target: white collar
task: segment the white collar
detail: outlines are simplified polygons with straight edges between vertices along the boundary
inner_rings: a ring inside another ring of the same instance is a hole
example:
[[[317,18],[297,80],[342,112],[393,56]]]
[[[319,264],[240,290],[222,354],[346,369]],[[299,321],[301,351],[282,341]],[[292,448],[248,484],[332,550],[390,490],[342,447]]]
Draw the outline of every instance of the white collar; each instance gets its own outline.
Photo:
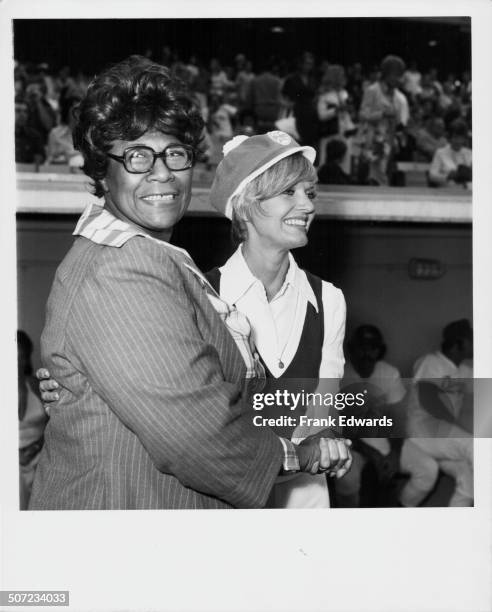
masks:
[[[120,247],[133,237],[137,236],[141,236],[155,241],[164,247],[168,247],[183,254],[190,259],[190,255],[183,249],[175,246],[167,242],[156,239],[139,229],[122,220],[118,219],[108,210],[102,205],[97,202],[93,202],[86,207],[78,222],[73,234],[82,236],[98,244],[115,247]]]
[[[221,274],[220,289],[221,297],[230,304],[234,304],[256,285],[261,285],[261,283],[252,273],[243,257],[241,245],[220,269]],[[317,312],[319,312],[318,304],[312,288],[306,276],[305,272],[300,269],[291,253],[289,253],[289,266],[285,280],[279,292],[281,295],[289,286],[301,294],[313,305]]]
[[[192,272],[200,284],[211,293],[217,295],[215,291],[201,271],[197,268],[188,252],[184,249],[153,237],[128,223],[118,219],[109,211],[97,202],[93,202],[86,207],[78,222],[73,234],[82,236],[98,244],[118,248],[124,245],[127,241],[136,236],[141,236],[157,243],[163,247],[171,249],[184,255],[190,262],[182,262],[187,269]]]

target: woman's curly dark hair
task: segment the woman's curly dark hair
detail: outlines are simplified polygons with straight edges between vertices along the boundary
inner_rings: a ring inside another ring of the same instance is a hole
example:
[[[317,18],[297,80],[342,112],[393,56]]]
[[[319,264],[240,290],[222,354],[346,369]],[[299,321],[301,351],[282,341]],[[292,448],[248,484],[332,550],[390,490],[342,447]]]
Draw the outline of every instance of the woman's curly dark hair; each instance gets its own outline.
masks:
[[[176,137],[183,143],[196,147],[200,141],[203,129],[203,120],[199,110],[185,84],[171,74],[167,68],[138,55],[134,55],[109,68],[94,78],[75,112],[76,122],[73,134],[74,145],[84,156],[84,171],[94,182],[94,192],[97,197],[102,197],[104,191],[101,181],[106,175],[108,160],[106,154],[115,140],[136,140],[149,130],[156,130]]]

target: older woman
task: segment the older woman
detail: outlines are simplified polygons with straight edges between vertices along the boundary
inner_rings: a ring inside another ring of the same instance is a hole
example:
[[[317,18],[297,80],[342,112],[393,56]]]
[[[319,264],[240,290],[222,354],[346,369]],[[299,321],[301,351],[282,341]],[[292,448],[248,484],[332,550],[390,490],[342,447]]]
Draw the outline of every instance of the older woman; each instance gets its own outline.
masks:
[[[95,193],[105,204],[88,207],[77,225],[74,244],[57,271],[47,307],[47,317],[42,339],[42,359],[60,385],[59,402],[53,404],[31,498],[30,509],[214,508],[263,506],[279,473],[300,470],[315,472],[333,467],[327,441],[312,438],[298,445],[279,438],[268,428],[255,428],[247,411],[243,410],[243,382],[258,367],[248,347],[248,322],[215,295],[186,252],[168,244],[174,226],[184,214],[190,201],[194,151],[203,129],[203,121],[184,88],[163,67],[135,56],[110,68],[94,80],[80,105],[73,140],[85,158],[84,170],[93,181]]]
[[[332,381],[331,388],[337,390],[337,382],[343,375],[344,364],[343,345],[345,322],[345,303],[342,292],[331,284],[298,268],[290,250],[307,245],[309,228],[315,215],[316,173],[313,165],[315,150],[308,146],[301,146],[285,132],[275,131],[250,137],[238,136],[224,146],[225,157],[218,167],[210,195],[212,204],[232,221],[233,235],[240,244],[236,251],[222,267],[206,275],[225,301],[236,306],[250,321],[254,341],[267,373],[267,390],[316,391],[320,378]],[[330,505],[325,477],[305,478],[299,475],[285,483],[277,483],[270,504],[279,507],[325,507]],[[328,407],[316,407],[318,417],[328,417]],[[280,433],[294,435],[295,440],[300,433],[282,429]],[[278,407],[274,407],[271,416],[278,412]]]
[[[349,95],[345,88],[346,82],[345,69],[339,65],[330,65],[326,69],[322,77],[316,104],[318,116],[320,123],[320,131],[321,139],[319,145],[320,158],[318,162],[319,167],[324,164],[326,157],[326,145],[332,139],[342,140],[347,145],[342,163],[343,169],[348,174],[350,170],[351,140],[350,135],[356,130],[348,109],[349,101]]]
[[[362,151],[362,155],[369,164],[369,181],[374,184],[387,185],[389,179],[388,172],[391,159],[397,147],[397,133],[406,126],[409,120],[409,107],[406,96],[397,88],[405,70],[405,64],[399,56],[388,55],[381,62],[379,79],[365,89],[359,113],[360,124],[358,138]]]

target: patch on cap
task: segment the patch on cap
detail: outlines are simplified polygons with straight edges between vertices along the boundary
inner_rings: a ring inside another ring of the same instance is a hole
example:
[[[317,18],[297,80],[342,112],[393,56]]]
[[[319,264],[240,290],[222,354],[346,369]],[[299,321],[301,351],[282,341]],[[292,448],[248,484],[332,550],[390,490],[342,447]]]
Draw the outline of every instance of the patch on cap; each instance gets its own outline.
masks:
[[[282,131],[273,131],[267,133],[267,136],[276,143],[282,145],[288,145],[291,143],[292,139],[288,134]]]

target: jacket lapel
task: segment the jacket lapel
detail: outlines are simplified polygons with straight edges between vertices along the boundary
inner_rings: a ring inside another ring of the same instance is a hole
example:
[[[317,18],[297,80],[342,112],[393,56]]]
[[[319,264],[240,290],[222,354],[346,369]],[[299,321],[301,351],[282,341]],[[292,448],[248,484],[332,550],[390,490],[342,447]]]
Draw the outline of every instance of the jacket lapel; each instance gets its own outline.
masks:
[[[242,381],[245,377],[246,369],[244,361],[235,342],[221,318],[213,306],[208,296],[209,293],[217,297],[217,294],[203,274],[190,262],[181,262],[185,279],[189,282],[188,288],[191,292],[195,302],[198,325],[204,340],[212,345],[217,351],[222,367],[225,380],[235,383]]]

